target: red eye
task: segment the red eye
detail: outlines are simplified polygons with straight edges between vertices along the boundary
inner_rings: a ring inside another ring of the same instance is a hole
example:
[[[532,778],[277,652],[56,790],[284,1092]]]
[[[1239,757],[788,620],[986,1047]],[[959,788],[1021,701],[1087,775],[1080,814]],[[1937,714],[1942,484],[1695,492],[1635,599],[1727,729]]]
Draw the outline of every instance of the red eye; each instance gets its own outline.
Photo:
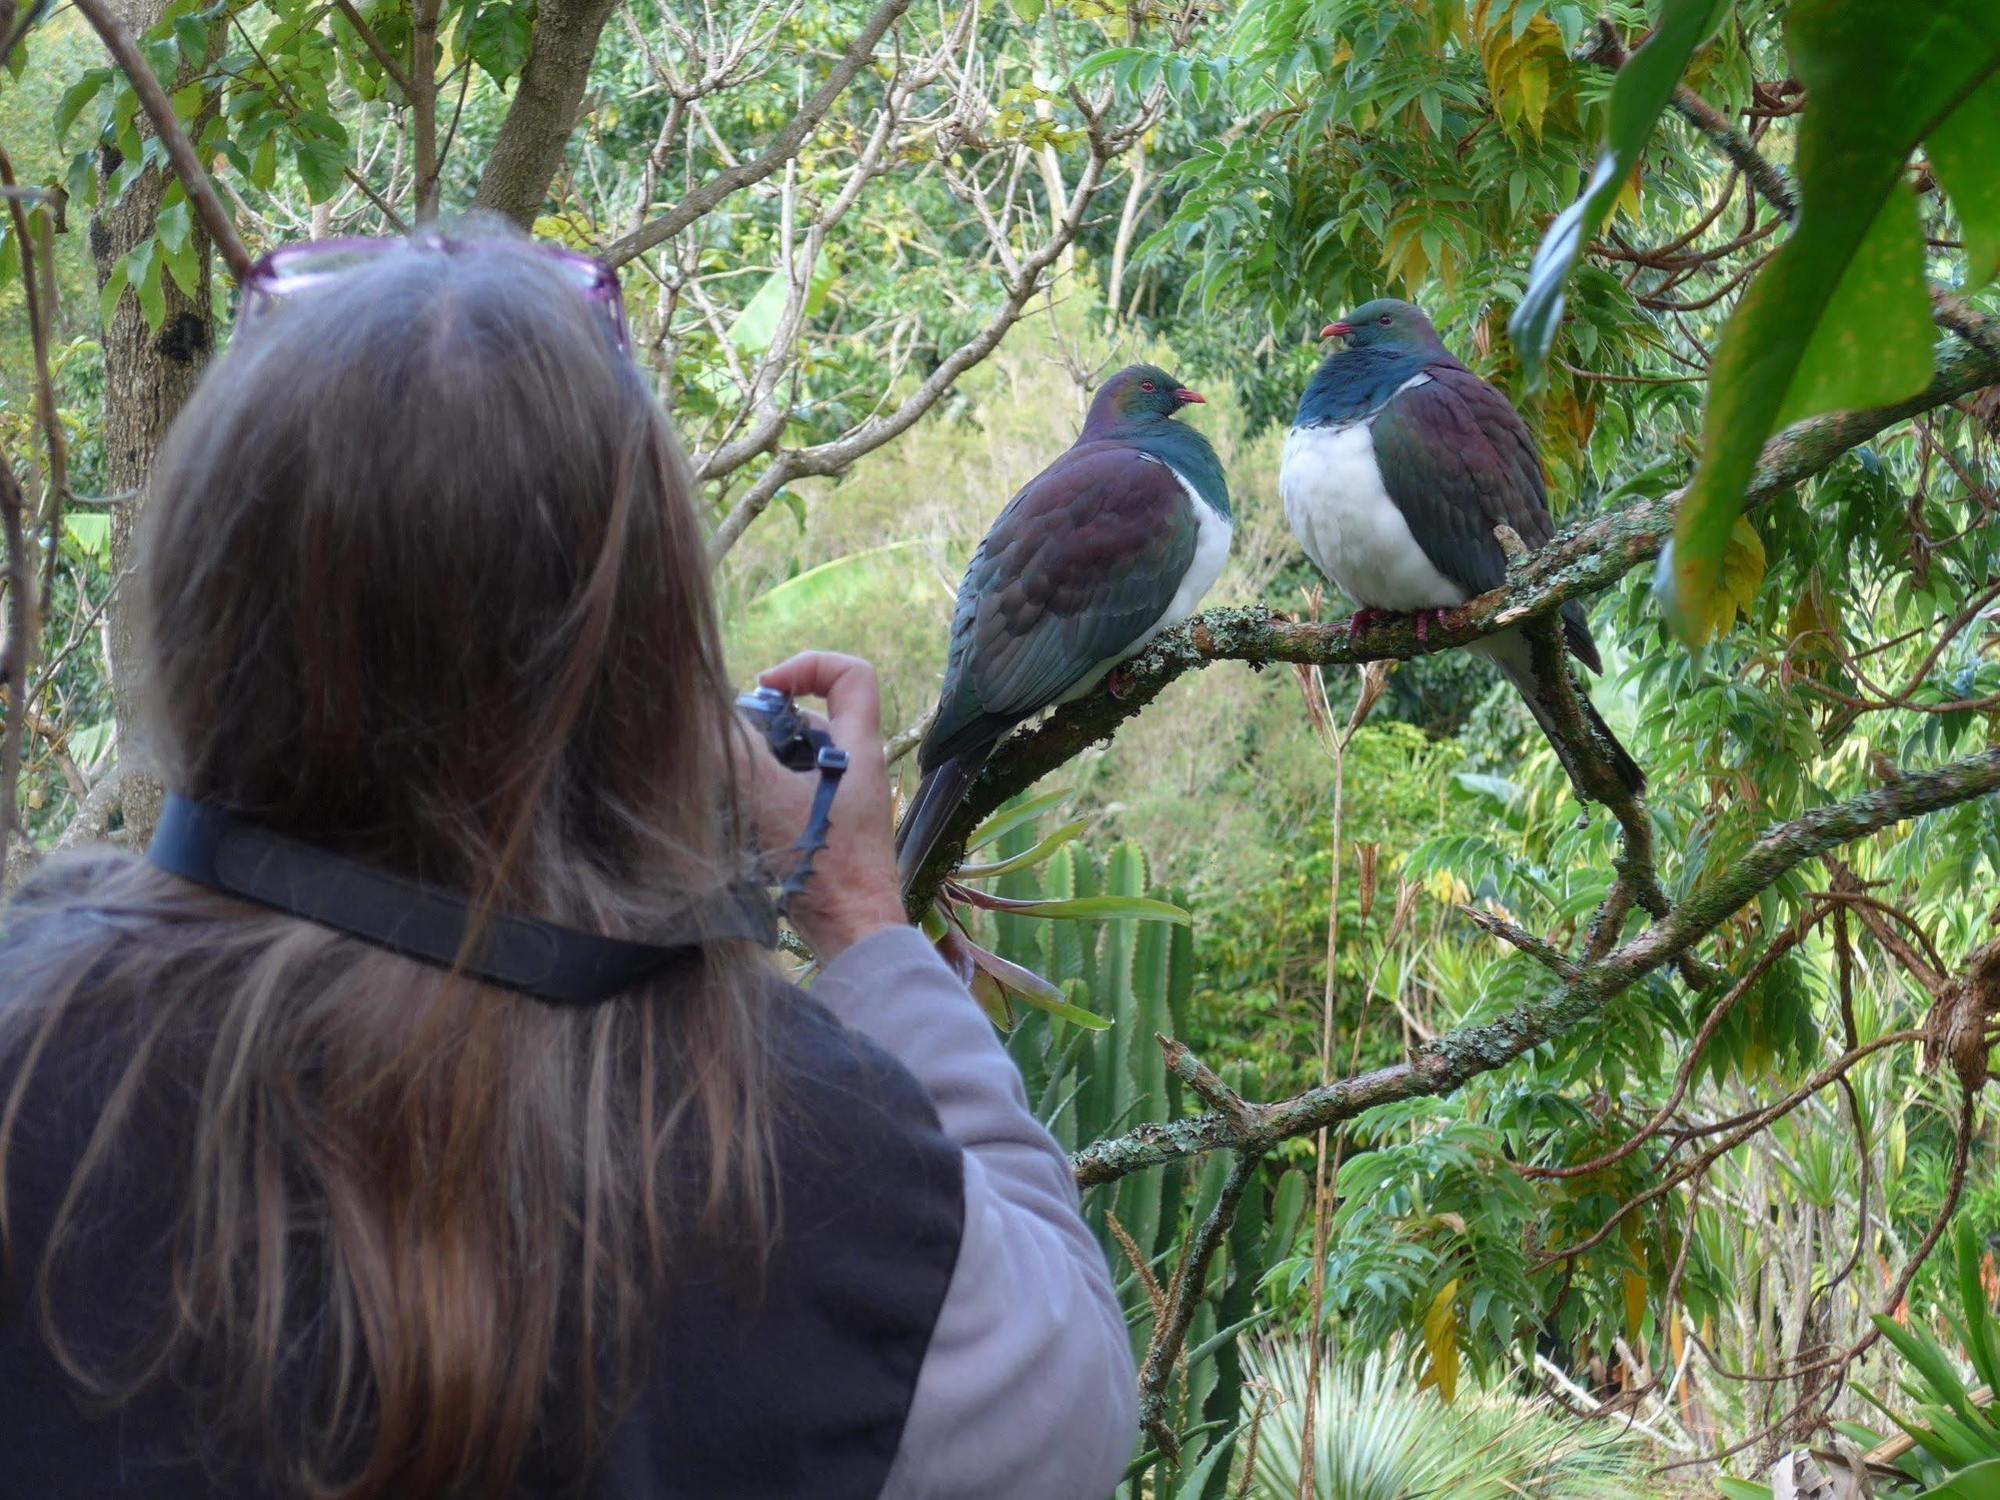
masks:
[[[1141,383],[1141,389],[1146,392],[1152,392],[1156,390],[1155,384],[1149,380]]]
[[[1382,326],[1391,326],[1393,319],[1391,315],[1384,315],[1378,320]]]

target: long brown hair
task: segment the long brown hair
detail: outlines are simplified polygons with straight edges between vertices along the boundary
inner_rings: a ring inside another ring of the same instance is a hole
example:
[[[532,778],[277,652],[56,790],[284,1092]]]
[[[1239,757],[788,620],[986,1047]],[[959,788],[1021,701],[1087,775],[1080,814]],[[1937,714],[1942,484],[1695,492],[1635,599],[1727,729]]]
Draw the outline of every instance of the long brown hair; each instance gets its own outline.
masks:
[[[676,1266],[700,1237],[761,1253],[773,1234],[763,1007],[770,971],[749,944],[714,941],[694,970],[584,1012],[545,1006],[185,884],[126,854],[42,874],[8,911],[12,1003],[0,1008],[0,1072],[13,1074],[0,1119],[0,1184],[6,1183],[37,1063],[71,1036],[118,1037],[115,1077],[34,1270],[44,1335],[74,1377],[113,1402],[168,1378],[199,1392],[199,1420],[257,1442],[268,1478],[305,1494],[343,1497],[502,1494],[553,1449],[581,1462],[639,1376]],[[659,407],[562,277],[519,243],[495,239],[471,255],[411,247],[297,300],[221,360],[176,423],[153,475],[140,567],[151,629],[148,692],[168,784],[279,832],[511,910],[621,937],[740,874],[725,675],[690,477]],[[65,1345],[60,1304],[62,1250],[133,1145],[136,1099],[181,1099],[187,1148],[172,1165],[171,1286],[153,1332],[112,1369]]]

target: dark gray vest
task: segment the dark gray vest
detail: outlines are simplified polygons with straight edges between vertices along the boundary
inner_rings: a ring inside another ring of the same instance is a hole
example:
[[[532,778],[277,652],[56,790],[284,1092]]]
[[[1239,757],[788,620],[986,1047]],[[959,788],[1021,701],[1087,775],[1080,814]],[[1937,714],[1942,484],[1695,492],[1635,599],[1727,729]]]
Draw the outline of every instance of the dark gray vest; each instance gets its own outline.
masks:
[[[732,1265],[696,1265],[675,1284],[645,1384],[586,1476],[531,1459],[522,1495],[581,1495],[603,1500],[745,1500],[809,1495],[818,1500],[876,1497],[895,1457],[918,1373],[956,1260],[962,1224],[962,1159],[912,1075],[802,994],[789,991],[775,998],[780,1106],[777,1124],[783,1236],[759,1298],[745,1298]],[[27,1307],[41,1241],[103,1098],[104,1048],[87,1043],[43,1056],[16,1144],[9,1200],[17,1251],[14,1280],[0,1288],[0,1494],[190,1500],[276,1494],[203,1444],[192,1405],[169,1386],[104,1415],[87,1412],[54,1362]],[[164,1293],[162,1241],[181,1153],[172,1130],[135,1133],[108,1178],[100,1178],[83,1235],[71,1235],[58,1288],[59,1327],[83,1348],[129,1349]],[[0,934],[0,1006],[8,1003],[9,938]],[[0,1088],[13,1070],[0,1058]]]

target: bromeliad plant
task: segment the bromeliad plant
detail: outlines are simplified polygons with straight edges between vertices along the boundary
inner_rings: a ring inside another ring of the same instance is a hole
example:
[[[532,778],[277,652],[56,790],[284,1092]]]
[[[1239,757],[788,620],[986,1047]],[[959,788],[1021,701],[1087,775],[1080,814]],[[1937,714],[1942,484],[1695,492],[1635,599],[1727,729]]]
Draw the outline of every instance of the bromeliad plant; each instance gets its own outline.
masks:
[[[1951,1293],[1957,1305],[1940,1310],[1955,1349],[1920,1324],[1877,1314],[1874,1325],[1907,1365],[1898,1382],[1908,1403],[1902,1408],[1863,1385],[1855,1388],[1902,1433],[1885,1441],[1882,1434],[1856,1422],[1833,1424],[1846,1445],[1840,1454],[1815,1451],[1812,1459],[1839,1467],[1863,1500],[1980,1500],[2000,1492],[2000,1329],[1989,1288],[1992,1269],[1982,1236],[1967,1217],[1955,1226]],[[1767,1500],[1776,1493],[1775,1485],[1725,1478],[1720,1487],[1728,1500]],[[1807,1460],[1802,1453],[1782,1459],[1775,1473],[1790,1473]]]
[[[1144,866],[1135,853],[1122,864],[1114,855],[1113,868],[1121,872],[1115,887],[1079,893],[1074,884],[1075,860],[1058,866],[1050,864],[1086,831],[1088,819],[1067,820],[1037,839],[1034,825],[1069,800],[1069,791],[1057,791],[1011,803],[978,827],[967,843],[967,860],[947,879],[921,925],[934,942],[943,942],[971,967],[970,988],[989,1018],[1004,1031],[1013,1029],[1016,1001],[1087,1029],[1103,1029],[1113,1024],[1111,1018],[1076,1005],[1060,981],[1006,956],[973,936],[974,912],[1082,923],[1117,920],[1190,925],[1191,918],[1183,907],[1144,895]],[[1041,869],[1046,883],[1032,894],[1004,894],[988,886]],[[996,852],[984,860],[972,858],[989,848]]]
[[[1909,1366],[1900,1384],[1914,1405],[1906,1418],[1864,1386],[1859,1391],[1909,1439],[1910,1447],[1897,1466],[1915,1482],[1928,1487],[1915,1492],[1927,1497],[2000,1493],[2000,1332],[1986,1280],[1986,1258],[1980,1235],[1969,1219],[1961,1219],[1955,1231],[1956,1308],[1945,1311],[1945,1321],[1958,1347],[1958,1358],[1931,1332],[1878,1315],[1874,1323]],[[1957,1368],[1967,1358],[1981,1385],[1971,1390]]]

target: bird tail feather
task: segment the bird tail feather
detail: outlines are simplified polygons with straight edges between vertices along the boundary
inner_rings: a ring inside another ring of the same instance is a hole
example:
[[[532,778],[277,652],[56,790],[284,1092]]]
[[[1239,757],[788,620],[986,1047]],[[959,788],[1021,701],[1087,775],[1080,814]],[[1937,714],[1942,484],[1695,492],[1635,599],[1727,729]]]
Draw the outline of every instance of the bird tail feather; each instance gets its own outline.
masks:
[[[896,830],[898,880],[906,893],[989,755],[990,745],[948,758],[925,773]]]
[[[1469,647],[1492,660],[1517,688],[1574,782],[1581,786],[1585,784],[1556,730],[1554,718],[1545,701],[1541,683],[1533,667],[1532,652],[1525,638],[1510,634],[1488,638]],[[1647,784],[1644,772],[1610,728],[1587,694],[1573,681],[1576,699],[1615,775],[1629,793],[1643,793]]]

